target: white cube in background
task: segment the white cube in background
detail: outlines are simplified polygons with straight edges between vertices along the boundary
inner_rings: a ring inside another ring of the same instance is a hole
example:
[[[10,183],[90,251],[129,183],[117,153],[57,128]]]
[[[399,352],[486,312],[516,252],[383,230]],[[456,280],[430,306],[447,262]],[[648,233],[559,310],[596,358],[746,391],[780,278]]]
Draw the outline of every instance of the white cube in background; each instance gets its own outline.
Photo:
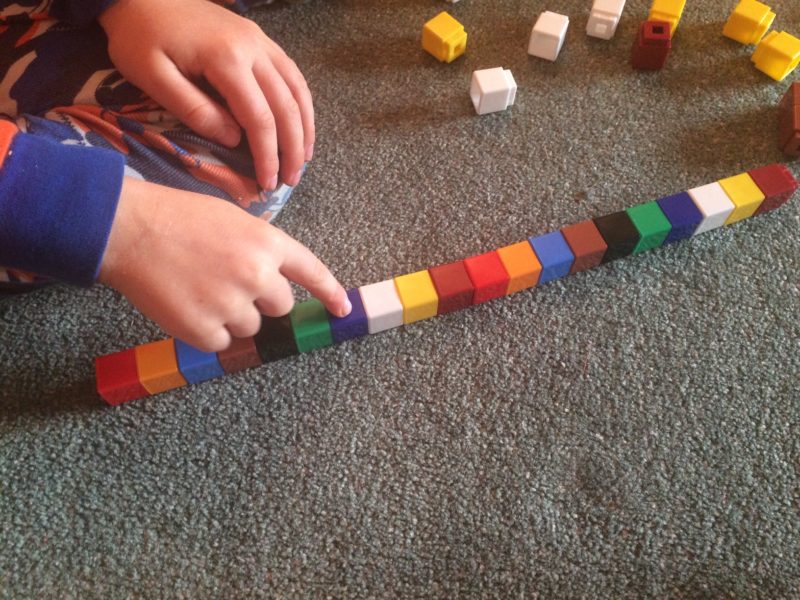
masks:
[[[517,86],[510,70],[498,67],[473,71],[470,88],[470,97],[477,113],[481,115],[504,110],[514,104]]]
[[[587,26],[586,32],[590,36],[608,40],[614,36],[624,8],[626,0],[595,0],[593,4]]]
[[[733,211],[735,207],[725,191],[718,182],[709,184],[688,190],[688,194],[703,215],[703,219],[696,229],[693,235],[697,235],[706,232],[724,225],[729,216]]]
[[[552,61],[556,60],[563,45],[569,23],[568,17],[554,12],[544,11],[538,18],[532,30],[529,42],[528,51],[529,54]]]
[[[372,334],[403,325],[403,307],[393,278],[384,281],[359,287],[359,292],[368,320],[368,332]]]

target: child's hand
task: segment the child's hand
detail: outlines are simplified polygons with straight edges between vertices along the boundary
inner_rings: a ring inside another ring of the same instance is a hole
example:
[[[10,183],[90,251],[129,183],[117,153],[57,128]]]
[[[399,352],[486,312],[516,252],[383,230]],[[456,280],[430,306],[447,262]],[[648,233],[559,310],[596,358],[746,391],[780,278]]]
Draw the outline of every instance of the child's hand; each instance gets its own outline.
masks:
[[[260,329],[260,313],[279,317],[289,312],[294,302],[288,279],[304,286],[336,316],[345,316],[351,309],[344,290],[325,266],[305,247],[278,229],[223,200],[125,177],[117,212],[101,267],[99,281],[116,288],[146,315],[154,320],[169,334],[205,351],[220,351],[229,345],[231,337],[250,337]]]
[[[267,189],[275,188],[279,177],[291,186],[298,184],[303,163],[311,159],[315,136],[313,108],[310,91],[296,64],[251,21],[206,0],[117,0],[99,19],[109,38],[109,54],[115,65],[124,76],[200,135],[229,146],[238,144],[243,126],[254,158],[258,184]],[[200,89],[196,83],[204,78],[227,102],[227,109]]]

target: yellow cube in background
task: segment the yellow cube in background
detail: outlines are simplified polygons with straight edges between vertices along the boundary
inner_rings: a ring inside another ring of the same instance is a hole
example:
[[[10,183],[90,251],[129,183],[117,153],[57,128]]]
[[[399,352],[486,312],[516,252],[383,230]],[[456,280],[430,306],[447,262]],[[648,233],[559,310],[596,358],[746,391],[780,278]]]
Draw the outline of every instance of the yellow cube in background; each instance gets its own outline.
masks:
[[[186,379],[181,375],[177,362],[174,339],[168,339],[145,344],[138,346],[134,348],[138,376],[141,384],[151,395],[186,385]]]
[[[680,21],[687,0],[654,0],[648,18],[649,21],[665,21],[671,24],[670,35],[672,38]]]
[[[420,320],[436,316],[438,311],[438,296],[428,270],[424,270],[394,278],[395,284],[403,309],[403,317],[404,325]]]
[[[725,222],[725,226],[752,216],[764,200],[765,196],[752,178],[748,173],[741,173],[741,174],[721,180],[718,182],[733,203],[735,207]]]
[[[422,33],[422,48],[441,61],[450,63],[465,52],[467,40],[467,34],[462,25],[447,12],[442,12],[425,24]]]
[[[723,29],[723,35],[743,44],[756,44],[763,38],[775,19],[776,15],[767,5],[755,0],[741,0],[729,17]]]
[[[794,70],[800,63],[800,39],[785,32],[777,32],[773,31],[761,40],[753,53],[752,60],[757,68],[777,81],[782,80]]]

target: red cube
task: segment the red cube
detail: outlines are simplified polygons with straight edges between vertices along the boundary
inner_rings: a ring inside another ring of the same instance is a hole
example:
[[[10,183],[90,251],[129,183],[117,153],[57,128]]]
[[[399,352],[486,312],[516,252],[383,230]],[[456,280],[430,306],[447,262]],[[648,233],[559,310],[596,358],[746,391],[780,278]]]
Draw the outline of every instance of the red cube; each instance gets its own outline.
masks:
[[[495,251],[486,253],[468,258],[464,260],[464,265],[475,289],[472,304],[476,304],[501,297],[506,295],[510,278],[502,262],[500,255]]]
[[[138,373],[134,348],[123,351],[95,358],[96,385],[99,395],[109,404],[113,406],[149,395],[148,391],[141,384]]]

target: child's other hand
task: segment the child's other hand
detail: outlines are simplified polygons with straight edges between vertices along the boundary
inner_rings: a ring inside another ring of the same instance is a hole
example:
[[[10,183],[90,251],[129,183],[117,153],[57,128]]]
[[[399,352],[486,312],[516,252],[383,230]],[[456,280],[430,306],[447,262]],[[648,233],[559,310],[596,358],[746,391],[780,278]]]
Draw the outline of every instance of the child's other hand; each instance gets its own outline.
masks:
[[[205,351],[220,351],[229,345],[231,338],[253,336],[260,329],[261,315],[280,316],[289,312],[294,302],[289,279],[305,287],[335,315],[344,316],[351,310],[345,291],[326,267],[305,247],[278,229],[223,200],[125,177],[117,212],[101,267],[99,281],[118,289],[143,313],[155,321],[169,334]]]
[[[118,0],[98,19],[109,37],[109,53],[114,64],[125,77],[200,135],[228,146],[238,145],[244,128],[254,158],[258,184],[267,189],[274,189],[279,178],[290,185],[298,184],[303,164],[311,159],[315,136],[313,106],[307,83],[296,65],[277,44],[267,37],[255,23],[207,0]],[[196,83],[203,78],[225,99],[228,109],[200,89]]]

